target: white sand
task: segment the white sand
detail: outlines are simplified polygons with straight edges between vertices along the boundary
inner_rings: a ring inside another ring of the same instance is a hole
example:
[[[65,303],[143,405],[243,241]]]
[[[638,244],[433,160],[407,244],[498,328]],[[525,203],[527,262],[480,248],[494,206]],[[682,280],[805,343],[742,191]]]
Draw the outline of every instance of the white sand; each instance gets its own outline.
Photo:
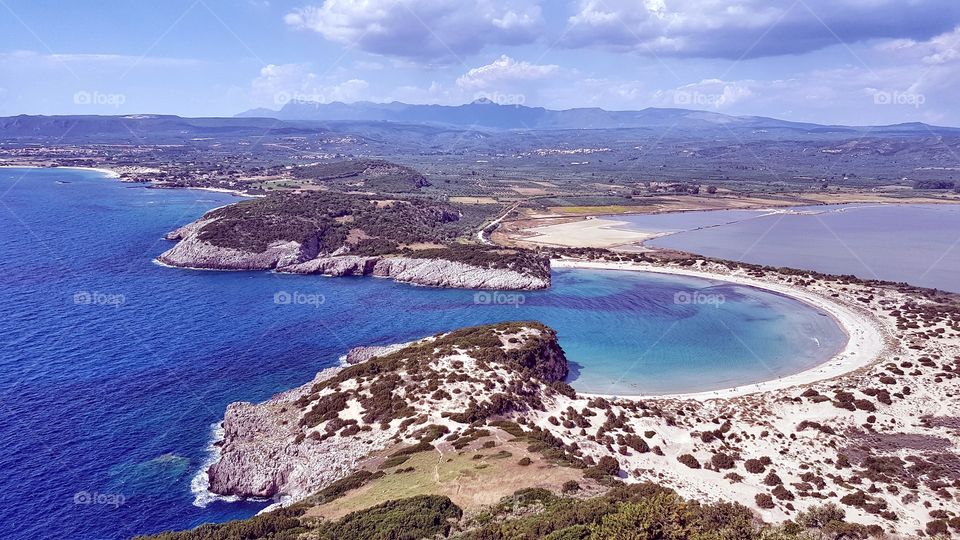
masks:
[[[641,242],[657,236],[657,234],[635,231],[619,228],[629,224],[627,222],[601,218],[589,218],[584,220],[532,228],[524,231],[533,235],[524,237],[522,241],[540,245],[564,247],[580,247],[609,248],[621,245]]]
[[[65,166],[60,167],[54,167],[55,169],[82,170],[98,172],[110,178],[120,178],[120,174],[116,171],[109,169],[103,168],[83,167]]]
[[[865,312],[837,302],[818,293],[781,284],[765,281],[739,274],[726,274],[629,262],[612,262],[556,260],[550,262],[554,268],[585,268],[653,272],[720,280],[770,291],[797,299],[829,314],[835,319],[848,336],[848,341],[844,349],[830,360],[811,369],[789,376],[750,385],[704,392],[664,395],[616,395],[621,398],[666,399],[692,399],[697,400],[724,399],[808,384],[837,377],[870,365],[877,361],[885,346],[885,340],[879,325]]]

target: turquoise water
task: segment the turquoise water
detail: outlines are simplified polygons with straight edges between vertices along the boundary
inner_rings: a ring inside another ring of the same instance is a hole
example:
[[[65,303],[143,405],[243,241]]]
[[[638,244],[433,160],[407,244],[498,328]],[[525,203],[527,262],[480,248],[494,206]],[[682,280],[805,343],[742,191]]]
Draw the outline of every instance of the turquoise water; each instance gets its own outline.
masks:
[[[199,217],[205,210],[237,200],[227,195],[187,190],[154,190],[106,179],[90,172],[0,169],[0,269],[4,277],[0,284],[0,438],[5,450],[0,456],[0,488],[7,498],[0,508],[0,538],[116,538],[250,516],[266,503],[216,501],[204,507],[195,506],[190,482],[206,461],[212,428],[232,400],[258,401],[305,382],[355,345],[395,343],[464,326],[505,320],[536,319],[554,327],[576,371],[570,382],[579,390],[610,393],[697,391],[753,382],[796,372],[820,362],[843,344],[844,336],[829,317],[792,300],[761,291],[704,280],[612,271],[555,270],[552,290],[524,294],[511,304],[496,303],[511,297],[476,297],[473,291],[420,288],[377,279],[279,275],[260,272],[201,272],[163,268],[150,261],[171,245],[161,238],[169,229]],[[274,296],[285,293],[302,300],[278,305]]]
[[[675,249],[719,258],[759,264],[807,269],[833,274],[851,274],[862,278],[895,281],[960,293],[960,205],[933,204],[887,205],[854,204],[813,206],[792,208],[790,213],[762,211],[707,211],[624,217],[630,228],[643,231],[676,233],[647,242],[651,246]]]

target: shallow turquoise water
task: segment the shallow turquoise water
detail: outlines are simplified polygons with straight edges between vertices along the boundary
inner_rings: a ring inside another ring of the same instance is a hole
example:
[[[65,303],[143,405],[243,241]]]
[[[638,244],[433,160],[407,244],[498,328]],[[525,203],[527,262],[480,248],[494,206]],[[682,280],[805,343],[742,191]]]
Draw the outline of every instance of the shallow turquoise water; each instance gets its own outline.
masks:
[[[576,371],[570,382],[579,390],[612,393],[696,391],[758,381],[798,372],[821,361],[841,345],[845,338],[829,317],[792,300],[756,290],[697,279],[612,271],[555,270],[553,289],[525,294],[512,304],[487,303],[473,291],[419,288],[371,278],[329,278],[250,272],[201,272],[164,268],[150,262],[171,244],[161,239],[167,230],[197,218],[207,209],[236,201],[227,195],[185,190],[152,190],[112,181],[84,171],[0,170],[0,219],[5,232],[0,238],[0,307],[0,396],[1,488],[7,499],[0,507],[0,538],[117,538],[249,516],[265,504],[215,502],[202,508],[193,505],[190,480],[202,467],[213,426],[231,401],[257,401],[305,382],[353,346],[404,341],[464,326],[506,320],[535,319],[554,327]],[[276,294],[300,295],[301,303],[277,304]]]
[[[630,228],[655,232],[677,232],[648,242],[652,246],[670,248],[720,258],[759,264],[807,269],[833,274],[851,274],[862,278],[895,281],[960,293],[960,205],[935,204],[879,205],[852,204],[848,205],[826,205],[791,208],[791,213],[759,211],[706,211],[623,217]]]

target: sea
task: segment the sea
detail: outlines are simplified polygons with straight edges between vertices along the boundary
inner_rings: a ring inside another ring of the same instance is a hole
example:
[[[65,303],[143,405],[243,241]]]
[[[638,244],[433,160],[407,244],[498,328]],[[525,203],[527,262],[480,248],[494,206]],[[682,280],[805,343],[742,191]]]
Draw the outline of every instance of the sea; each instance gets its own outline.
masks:
[[[116,539],[253,516],[271,501],[231,501],[210,497],[203,488],[216,428],[229,402],[256,402],[309,381],[317,371],[335,365],[350,348],[360,345],[397,343],[466,326],[508,320],[538,320],[555,328],[573,368],[569,382],[578,390],[616,395],[704,391],[791,375],[824,361],[844,346],[846,336],[833,319],[813,307],[770,292],[708,280],[633,272],[556,269],[550,290],[520,293],[423,288],[372,278],[334,278],[282,275],[266,272],[212,272],[167,268],[152,261],[171,245],[162,235],[213,208],[238,201],[233,195],[196,190],[151,189],[143,185],[123,183],[88,170],[0,168],[0,411],[0,494],[0,538]]]

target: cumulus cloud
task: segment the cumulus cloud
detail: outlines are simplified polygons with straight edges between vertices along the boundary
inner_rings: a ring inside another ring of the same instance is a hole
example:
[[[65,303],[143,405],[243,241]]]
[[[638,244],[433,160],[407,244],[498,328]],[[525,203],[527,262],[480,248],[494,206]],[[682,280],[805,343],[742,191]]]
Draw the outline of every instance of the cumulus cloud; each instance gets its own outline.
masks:
[[[875,39],[925,40],[951,29],[960,22],[960,3],[955,0],[781,0],[585,0],[579,0],[575,14],[569,18],[565,44],[570,47],[599,46],[622,51],[690,57],[748,58],[805,53],[842,42],[848,44]]]
[[[328,40],[372,53],[422,61],[445,62],[456,60],[461,56],[478,52],[487,44],[519,44],[531,42],[537,37],[543,24],[542,13],[537,1],[533,0],[369,0],[360,2],[352,0],[325,0],[322,4],[309,6],[294,10],[285,16],[285,22],[293,28],[315,31]]]
[[[541,80],[551,76],[558,72],[560,66],[554,65],[542,65],[534,64],[524,61],[517,61],[506,55],[502,55],[500,58],[487,65],[471,69],[456,80],[457,84],[461,89],[468,91],[496,89],[510,89],[514,84]]]
[[[659,106],[711,110],[729,109],[739,102],[749,98],[754,94],[752,88],[757,85],[755,81],[725,81],[717,79],[708,79],[696,83],[684,85],[678,88],[656,92],[652,98]]]
[[[277,65],[271,64],[261,68],[259,76],[251,82],[255,101],[267,107],[281,107],[291,102],[312,102],[327,103],[336,101],[345,102],[354,102],[364,98],[370,85],[367,81],[355,78],[339,82],[324,82],[304,64],[285,64]]]

